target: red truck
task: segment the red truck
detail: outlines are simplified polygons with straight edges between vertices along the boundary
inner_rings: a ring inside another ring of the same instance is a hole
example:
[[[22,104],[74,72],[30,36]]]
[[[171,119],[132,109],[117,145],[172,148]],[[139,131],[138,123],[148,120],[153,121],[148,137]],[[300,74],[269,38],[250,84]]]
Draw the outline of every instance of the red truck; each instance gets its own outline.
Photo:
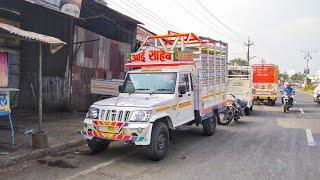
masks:
[[[278,68],[276,65],[272,64],[256,64],[252,66],[253,74],[253,96],[254,100],[267,101],[272,105],[275,105],[275,103],[277,99],[277,81],[278,77],[277,76],[278,72]]]

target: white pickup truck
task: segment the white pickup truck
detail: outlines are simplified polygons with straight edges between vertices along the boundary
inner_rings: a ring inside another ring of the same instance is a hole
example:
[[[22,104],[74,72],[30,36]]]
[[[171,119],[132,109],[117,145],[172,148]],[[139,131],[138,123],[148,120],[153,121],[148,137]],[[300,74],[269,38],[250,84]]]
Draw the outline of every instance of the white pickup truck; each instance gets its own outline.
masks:
[[[106,99],[96,102],[90,107],[88,112],[84,121],[85,127],[83,131],[78,131],[78,134],[86,136],[88,145],[92,151],[98,152],[106,149],[111,141],[125,141],[132,144],[146,147],[148,156],[154,160],[160,160],[165,156],[168,150],[169,139],[173,130],[182,125],[190,125],[194,124],[203,126],[203,134],[209,136],[213,135],[216,127],[216,121],[219,114],[219,110],[224,104],[226,90],[227,50],[227,44],[209,39],[202,39],[192,33],[186,34],[180,34],[176,33],[159,36],[152,36],[147,38],[157,41],[154,44],[162,44],[158,47],[143,47],[137,52],[131,55],[131,62],[125,65],[130,68],[139,68],[139,69],[128,71],[123,86],[120,87],[120,93],[118,97]],[[175,45],[167,42],[176,41]],[[167,43],[161,42],[166,40]]]

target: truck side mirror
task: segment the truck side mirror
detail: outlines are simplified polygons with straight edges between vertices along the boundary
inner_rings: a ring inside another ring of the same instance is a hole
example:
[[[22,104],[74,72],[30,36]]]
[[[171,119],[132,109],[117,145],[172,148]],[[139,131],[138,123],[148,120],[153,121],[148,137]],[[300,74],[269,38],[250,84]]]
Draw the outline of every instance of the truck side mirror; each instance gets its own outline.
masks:
[[[122,89],[122,85],[119,85],[118,90],[120,93]]]
[[[180,95],[186,94],[186,86],[179,86],[178,89]]]

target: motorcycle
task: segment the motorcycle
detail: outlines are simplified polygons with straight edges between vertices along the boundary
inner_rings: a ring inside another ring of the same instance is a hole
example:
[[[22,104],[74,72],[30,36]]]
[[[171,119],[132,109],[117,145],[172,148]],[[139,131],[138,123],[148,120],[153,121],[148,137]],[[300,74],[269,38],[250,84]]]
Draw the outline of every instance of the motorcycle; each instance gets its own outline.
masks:
[[[314,102],[317,102],[317,104],[320,104],[320,93],[317,93],[314,99]]]
[[[225,125],[229,124],[232,120],[237,121],[243,116],[245,115],[245,109],[247,105],[247,102],[239,99],[235,96],[232,94],[229,95],[233,98],[231,99],[226,100],[226,106],[220,111],[218,120],[218,124]]]
[[[284,94],[282,98],[283,108],[284,112],[288,112],[293,106],[294,97],[292,96],[295,94]]]

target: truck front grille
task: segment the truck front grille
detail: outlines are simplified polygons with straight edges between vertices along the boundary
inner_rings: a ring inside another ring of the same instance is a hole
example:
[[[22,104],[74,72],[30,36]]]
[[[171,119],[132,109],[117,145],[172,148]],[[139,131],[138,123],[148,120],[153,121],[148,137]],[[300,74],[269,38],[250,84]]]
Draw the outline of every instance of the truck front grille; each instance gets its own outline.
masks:
[[[129,120],[130,115],[130,111],[118,110],[113,109],[109,109],[107,110],[103,110],[100,112],[100,116],[99,116],[101,120],[113,121],[128,122]]]

